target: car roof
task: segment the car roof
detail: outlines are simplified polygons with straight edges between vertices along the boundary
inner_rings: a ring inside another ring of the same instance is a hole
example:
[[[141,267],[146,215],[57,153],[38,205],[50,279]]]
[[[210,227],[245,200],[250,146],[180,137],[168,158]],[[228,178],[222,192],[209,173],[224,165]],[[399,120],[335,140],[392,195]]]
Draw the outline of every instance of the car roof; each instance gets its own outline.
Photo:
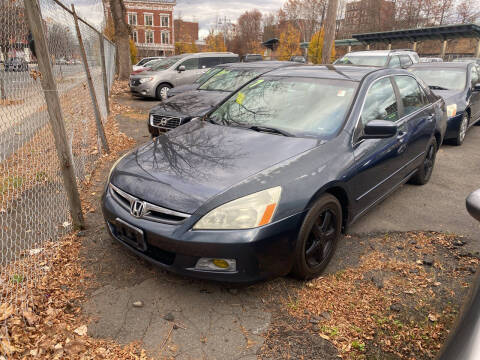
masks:
[[[395,50],[374,50],[360,51],[350,52],[345,55],[346,56],[354,55],[357,56],[361,56],[380,55],[384,55],[386,56],[390,54],[401,53],[408,53],[413,52],[413,50],[399,49]]]
[[[257,61],[259,62],[237,63],[230,63],[218,65],[218,67],[226,68],[231,69],[252,69],[250,70],[259,69],[275,69],[290,66],[301,66],[301,64],[297,64],[290,61]]]
[[[428,63],[420,63],[414,64],[409,67],[409,69],[416,68],[429,68],[433,67],[438,68],[460,68],[467,69],[471,62],[432,62]]]
[[[301,66],[294,66],[287,68],[275,70],[268,74],[272,76],[321,78],[328,79],[334,79],[355,81],[357,82],[362,80],[367,75],[373,72],[383,70],[383,68],[367,66],[336,65],[335,65],[305,65]],[[387,69],[390,71],[393,69]]]

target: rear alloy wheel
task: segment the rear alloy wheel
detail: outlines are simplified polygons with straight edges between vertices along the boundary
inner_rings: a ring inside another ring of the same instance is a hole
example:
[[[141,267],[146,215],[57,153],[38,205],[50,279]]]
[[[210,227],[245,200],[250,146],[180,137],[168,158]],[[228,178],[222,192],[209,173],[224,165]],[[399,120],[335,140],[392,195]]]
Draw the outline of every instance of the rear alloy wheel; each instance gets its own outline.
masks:
[[[464,113],[462,117],[458,132],[457,137],[454,141],[454,145],[455,145],[459,146],[463,144],[468,128],[469,122],[469,118],[467,113]]]
[[[171,88],[171,86],[167,84],[161,84],[157,87],[156,92],[156,98],[163,101],[164,100],[166,100],[168,96],[168,92]]]
[[[424,185],[429,182],[430,179],[433,172],[434,167],[436,158],[437,150],[437,143],[435,139],[432,139],[427,149],[425,157],[423,163],[419,167],[415,175],[411,178],[409,182],[413,184],[420,185]]]
[[[328,264],[334,253],[341,234],[342,218],[342,208],[337,198],[329,194],[324,194],[317,201],[306,216],[301,228],[297,242],[295,253],[295,263],[292,272],[296,277],[305,280],[313,278],[321,274]]]

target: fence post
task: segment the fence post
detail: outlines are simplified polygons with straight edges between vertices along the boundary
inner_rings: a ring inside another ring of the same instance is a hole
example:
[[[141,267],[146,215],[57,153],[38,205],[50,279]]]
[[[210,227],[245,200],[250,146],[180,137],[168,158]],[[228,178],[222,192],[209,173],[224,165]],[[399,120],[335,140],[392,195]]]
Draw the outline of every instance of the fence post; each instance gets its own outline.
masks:
[[[105,102],[107,110],[107,114],[110,114],[109,93],[109,86],[107,78],[107,72],[105,58],[105,54],[104,39],[103,34],[99,32],[98,34],[99,36],[100,48],[101,56],[102,74],[103,78],[104,90]]]
[[[4,77],[2,75],[0,78],[0,99],[2,100],[6,100],[6,96],[5,87]]]
[[[50,55],[44,30],[40,8],[37,0],[24,0],[24,4],[31,33],[35,41],[35,46],[39,69],[41,73],[40,79],[44,94],[55,143],[58,159],[69,204],[70,211],[73,223],[76,228],[84,229],[84,221],[78,189],[74,171],[72,154],[68,142],[61,106],[53,73]]]
[[[109,149],[104,130],[98,103],[90,71],[87,60],[86,52],[84,46],[83,40],[81,34],[77,16],[74,5],[72,3],[72,8],[79,45],[80,51],[81,53],[88,84],[94,110],[95,117],[98,134],[100,138],[102,145],[103,149],[108,153]]]

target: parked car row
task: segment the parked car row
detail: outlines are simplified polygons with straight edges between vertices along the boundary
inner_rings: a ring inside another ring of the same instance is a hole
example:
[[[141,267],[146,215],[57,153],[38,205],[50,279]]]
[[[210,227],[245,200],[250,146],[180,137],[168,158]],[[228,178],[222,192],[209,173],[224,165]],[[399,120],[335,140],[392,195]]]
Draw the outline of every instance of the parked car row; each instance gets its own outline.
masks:
[[[477,65],[470,63],[419,64],[415,52],[383,52],[380,66],[338,65],[310,66],[289,62],[262,62],[220,64],[203,73],[194,84],[180,86],[150,112],[148,124],[153,140],[127,154],[112,168],[103,197],[103,211],[110,235],[137,254],[168,270],[199,278],[238,282],[250,282],[291,273],[302,279],[312,278],[321,273],[332,257],[341,234],[355,221],[405,182],[422,185],[428,182],[433,172],[438,149],[445,139],[450,140],[455,133],[466,132],[462,116],[468,115],[468,127],[477,122],[480,88]],[[411,62],[408,70],[388,66],[393,60],[408,55]],[[167,69],[182,73],[179,68],[187,58],[175,58]],[[449,71],[460,71],[463,75],[450,76]],[[448,79],[448,86],[438,79],[443,76]],[[438,71],[436,76],[426,71]]]

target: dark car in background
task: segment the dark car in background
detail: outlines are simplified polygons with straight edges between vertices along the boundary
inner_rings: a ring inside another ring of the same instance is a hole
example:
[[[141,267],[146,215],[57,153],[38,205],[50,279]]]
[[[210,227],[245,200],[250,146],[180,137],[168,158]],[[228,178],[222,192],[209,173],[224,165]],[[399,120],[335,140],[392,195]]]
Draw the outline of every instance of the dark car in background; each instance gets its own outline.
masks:
[[[169,99],[160,103],[151,110],[149,115],[148,124],[149,131],[152,137],[158,136],[161,132],[170,130],[187,122],[196,117],[201,117],[205,115],[230,96],[231,93],[261,75],[268,72],[281,67],[292,66],[298,66],[299,64],[283,61],[263,61],[252,63],[225,64],[218,67],[218,71],[195,90],[189,91]]]
[[[4,65],[5,71],[28,71],[28,63],[24,58],[18,57],[8,58]]]
[[[246,54],[242,59],[243,62],[252,62],[261,61],[263,60],[263,56],[260,54]]]
[[[464,141],[468,129],[480,120],[480,66],[473,63],[461,62],[444,62],[440,63],[417,64],[409,68],[409,70],[423,80],[432,90],[436,94],[440,96],[446,101],[448,119],[447,130],[445,136],[445,140],[456,145],[461,145]]]
[[[429,89],[422,86],[413,74],[403,70],[345,66],[298,66],[277,69],[261,76],[239,89],[203,120],[195,119],[135,149],[119,160],[111,170],[102,199],[102,207],[109,234],[130,250],[163,268],[184,275],[213,280],[248,283],[291,273],[302,279],[317,277],[330,261],[342,231],[405,182],[425,185],[431,177],[441,136],[436,130],[436,116],[442,116],[441,105]]]
[[[303,63],[303,64],[307,63],[307,61],[305,57],[304,56],[300,56],[296,55],[297,56],[292,56],[289,61],[301,63]]]

